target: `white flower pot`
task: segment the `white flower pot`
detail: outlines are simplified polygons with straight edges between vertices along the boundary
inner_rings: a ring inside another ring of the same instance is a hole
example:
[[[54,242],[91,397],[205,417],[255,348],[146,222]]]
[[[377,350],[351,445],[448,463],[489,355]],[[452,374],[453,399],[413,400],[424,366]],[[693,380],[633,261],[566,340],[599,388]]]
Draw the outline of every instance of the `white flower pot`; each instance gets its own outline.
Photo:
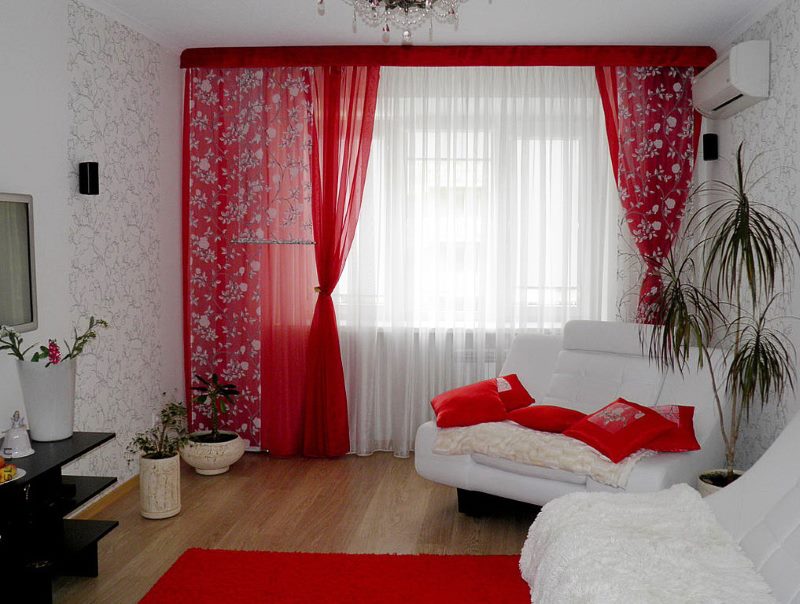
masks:
[[[140,476],[139,480],[140,500],[140,513],[144,518],[153,519],[163,519],[177,515],[181,509],[180,476],[180,457],[176,454],[169,458],[163,459],[153,459],[145,457],[140,457]]]
[[[17,365],[31,438],[36,441],[57,441],[71,437],[73,433],[75,401],[76,366],[75,359],[68,359],[47,368],[45,359],[38,362],[18,361]]]
[[[703,498],[704,497],[713,494],[724,488],[703,480],[703,477],[709,475],[722,475],[727,474],[727,470],[723,469],[715,469],[704,472],[698,476],[696,488]],[[743,472],[738,470],[734,470],[734,474],[738,477],[742,476]]]
[[[241,458],[245,449],[245,444],[243,439],[231,432],[220,431],[221,434],[230,434],[237,437],[228,441],[215,443],[197,442],[191,439],[198,436],[209,434],[209,430],[190,434],[188,443],[181,449],[180,454],[184,461],[194,468],[197,473],[203,475],[215,475],[227,472],[230,466]]]

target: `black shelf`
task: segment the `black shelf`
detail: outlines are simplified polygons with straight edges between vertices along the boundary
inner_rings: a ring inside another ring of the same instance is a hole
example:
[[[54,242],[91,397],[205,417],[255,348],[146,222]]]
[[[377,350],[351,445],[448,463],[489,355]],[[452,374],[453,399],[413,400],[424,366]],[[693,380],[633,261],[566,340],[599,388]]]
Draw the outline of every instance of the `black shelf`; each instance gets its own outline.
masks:
[[[61,502],[62,510],[65,515],[79,507],[118,481],[115,477],[100,477],[80,476],[62,475],[63,497]]]
[[[89,451],[113,439],[115,435],[111,433],[85,432],[75,432],[72,437],[61,441],[49,442],[32,441],[31,445],[35,452],[33,455],[13,460],[12,463],[26,471],[26,476],[15,481],[18,487],[34,480],[39,476],[72,462]]]
[[[80,552],[90,545],[94,544],[120,524],[116,521],[96,520],[85,520],[65,519],[63,524],[64,528],[64,545],[63,550],[66,555],[70,556]]]
[[[60,468],[114,438],[114,433],[76,432],[71,438],[55,442],[32,442],[34,455],[13,460],[14,464],[27,472],[25,476],[0,487],[0,557],[9,573],[15,580],[8,595],[14,599],[16,589],[26,604],[52,603],[51,580],[58,575],[69,575],[93,577],[98,575],[97,542],[118,525],[116,521],[64,519],[65,516],[116,482],[116,477],[63,476]]]

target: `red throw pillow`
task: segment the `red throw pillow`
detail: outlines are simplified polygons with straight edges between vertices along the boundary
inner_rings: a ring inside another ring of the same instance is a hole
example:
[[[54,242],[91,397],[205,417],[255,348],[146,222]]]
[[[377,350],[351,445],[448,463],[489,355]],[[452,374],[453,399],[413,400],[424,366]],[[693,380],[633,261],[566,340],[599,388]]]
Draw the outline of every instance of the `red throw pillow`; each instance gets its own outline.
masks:
[[[614,402],[579,421],[564,432],[564,435],[583,441],[616,463],[633,453],[649,445],[651,441],[672,429],[675,425],[650,408],[619,398]]]
[[[511,374],[496,378],[496,384],[499,395],[507,411],[511,412],[516,409],[526,407],[535,402],[534,398],[529,394],[520,381],[516,374]]]
[[[546,432],[561,433],[586,416],[586,414],[575,410],[549,405],[535,405],[511,411],[507,418],[521,425],[536,430]]]
[[[433,397],[431,404],[436,414],[436,423],[438,427],[443,428],[468,426],[486,422],[504,421],[507,417],[506,410],[499,396],[496,381],[492,379],[451,390]]]
[[[673,427],[667,432],[648,443],[647,448],[659,452],[685,452],[698,450],[702,449],[696,438],[693,423],[693,418],[695,410],[694,406],[668,405],[651,407],[653,410],[672,423]]]

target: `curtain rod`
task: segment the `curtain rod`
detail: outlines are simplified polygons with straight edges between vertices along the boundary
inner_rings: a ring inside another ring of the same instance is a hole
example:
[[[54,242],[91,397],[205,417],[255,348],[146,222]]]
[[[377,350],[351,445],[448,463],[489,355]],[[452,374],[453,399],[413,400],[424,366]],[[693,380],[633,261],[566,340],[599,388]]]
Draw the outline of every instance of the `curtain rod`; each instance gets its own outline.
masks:
[[[269,245],[316,245],[316,241],[298,240],[283,240],[269,239],[247,238],[239,238],[231,240],[231,244],[246,244]]]

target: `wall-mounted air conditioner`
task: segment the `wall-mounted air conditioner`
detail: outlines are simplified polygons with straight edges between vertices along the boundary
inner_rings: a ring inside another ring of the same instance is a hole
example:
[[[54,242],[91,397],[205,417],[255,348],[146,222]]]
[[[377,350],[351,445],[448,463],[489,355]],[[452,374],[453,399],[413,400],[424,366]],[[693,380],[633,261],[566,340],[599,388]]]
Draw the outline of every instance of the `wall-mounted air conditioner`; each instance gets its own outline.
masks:
[[[756,103],[769,97],[770,45],[769,40],[753,40],[740,43],[732,47],[729,52],[697,75],[693,81],[693,100],[695,108],[703,115],[713,119],[726,118]]]

